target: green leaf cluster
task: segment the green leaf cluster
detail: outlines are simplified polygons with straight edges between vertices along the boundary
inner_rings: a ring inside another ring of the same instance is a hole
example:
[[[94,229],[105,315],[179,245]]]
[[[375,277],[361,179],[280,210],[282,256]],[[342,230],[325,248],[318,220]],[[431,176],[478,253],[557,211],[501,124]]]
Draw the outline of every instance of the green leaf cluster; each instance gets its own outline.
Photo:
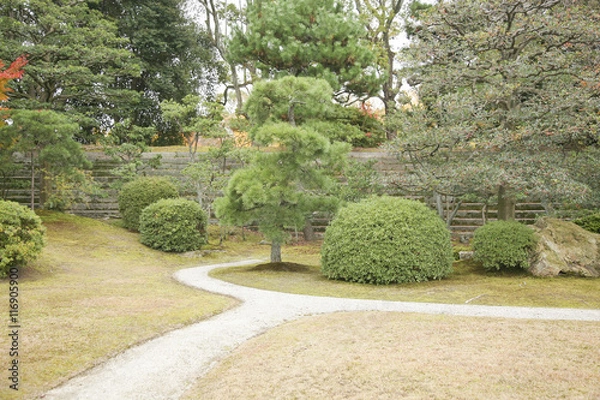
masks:
[[[266,146],[275,145],[273,151],[257,152],[249,166],[236,171],[232,176],[225,191],[225,197],[215,200],[216,214],[223,222],[241,226],[256,221],[260,230],[271,240],[281,243],[288,237],[285,228],[302,228],[306,220],[306,216],[315,211],[334,211],[339,201],[334,197],[326,195],[329,188],[335,184],[334,171],[339,171],[344,162],[345,155],[349,149],[345,144],[339,143],[331,144],[329,140],[310,128],[292,126],[287,123],[269,123],[257,129],[254,134],[256,142]]]
[[[50,110],[10,110],[9,117],[9,123],[0,127],[0,154],[4,154],[3,160],[8,163],[15,163],[15,154],[21,153],[30,164],[31,175],[38,173],[42,176],[41,195],[41,204],[47,208],[60,209],[66,209],[76,200],[84,198],[91,194],[99,194],[99,189],[86,169],[90,169],[91,165],[81,145],[73,139],[79,131],[79,126],[68,115]]]
[[[304,122],[325,115],[333,97],[333,90],[327,81],[312,77],[299,77],[288,76],[273,80],[263,80],[256,83],[253,89],[252,95],[245,104],[245,110],[254,126],[261,126],[268,122],[279,122],[286,121],[291,124],[296,124],[300,125]]]
[[[322,257],[322,273],[328,278],[361,283],[384,284],[407,282],[419,282],[446,277],[451,272],[453,257],[449,230],[436,213],[423,204],[412,200],[384,196],[371,198],[346,206],[340,210],[326,231],[321,253]]]
[[[342,141],[356,146],[367,147],[374,147],[382,142],[386,138],[382,123],[372,116],[356,107],[346,107],[332,102],[333,90],[326,80],[309,77],[299,77],[287,76],[273,80],[266,80],[257,82],[253,90],[252,96],[247,101],[244,109],[253,125],[259,127],[266,123],[275,122],[287,122],[293,125],[304,125],[313,129],[326,137],[331,141]]]
[[[380,83],[374,70],[368,68],[374,61],[374,56],[364,38],[366,33],[364,27],[342,1],[332,0],[281,0],[277,1],[256,1],[247,6],[247,26],[245,30],[238,30],[229,44],[231,59],[240,63],[255,61],[264,78],[276,77],[281,75],[306,76],[323,78],[337,91],[343,88],[352,93],[359,95],[377,92]]]
[[[118,79],[139,76],[139,65],[133,59],[131,52],[126,49],[127,40],[119,37],[116,26],[97,11],[89,8],[88,2],[72,2],[68,4],[43,0],[22,1],[18,0],[7,0],[0,7],[0,41],[4,44],[0,49],[0,57],[6,60],[8,55],[28,54],[28,64],[23,78],[15,87],[11,106],[17,108],[50,108],[61,111],[68,111],[77,116],[82,126],[97,126],[102,115],[114,117],[118,115],[136,100],[135,92],[128,89],[118,89],[114,85]]]
[[[485,269],[490,271],[514,268],[528,269],[530,265],[530,259],[536,243],[535,235],[533,229],[516,221],[494,221],[486,224],[476,230],[471,244],[474,251],[474,259],[482,264]]]
[[[124,226],[130,230],[135,231],[139,231],[140,216],[144,208],[161,199],[172,198],[176,198],[180,196],[176,187],[169,179],[162,177],[141,177],[124,185],[119,193],[118,200],[119,210],[123,219]]]
[[[600,213],[596,213],[580,218],[573,221],[574,223],[591,232],[600,234]]]
[[[45,243],[45,229],[42,225],[41,219],[31,210],[24,207],[15,202],[0,200],[0,277],[5,277],[11,267],[20,267],[30,261],[34,260],[41,252]]]
[[[200,249],[203,244],[207,243],[207,215],[198,203],[182,198],[175,199],[161,199],[144,208],[140,216],[139,230],[141,243],[154,249],[170,252],[186,252]]]

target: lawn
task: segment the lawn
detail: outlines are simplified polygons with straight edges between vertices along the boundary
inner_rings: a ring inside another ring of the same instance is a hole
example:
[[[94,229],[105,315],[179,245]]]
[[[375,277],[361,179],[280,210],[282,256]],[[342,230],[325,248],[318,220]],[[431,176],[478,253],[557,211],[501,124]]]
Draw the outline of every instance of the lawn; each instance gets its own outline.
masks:
[[[472,384],[465,375],[451,384],[447,382],[455,365],[446,362],[455,356],[471,369],[456,370],[461,374],[471,374],[472,369],[483,372],[470,378],[476,382],[469,398],[476,398],[487,390],[499,390],[535,381],[532,371],[515,381],[513,374],[521,376],[524,366],[492,382],[481,375],[499,373],[492,367],[494,357],[504,356],[505,347],[523,350],[527,360],[535,359],[535,368],[544,368],[548,383],[563,372],[561,383],[549,388],[570,397],[565,379],[583,387],[582,393],[594,393],[584,383],[592,377],[598,378],[599,323],[513,321],[473,318],[371,313],[345,313],[308,318],[285,325],[247,343],[206,377],[190,393],[191,398],[225,398],[219,390],[226,388],[242,398],[353,398],[395,397],[411,391],[429,398],[438,382],[453,393]],[[167,254],[146,248],[138,242],[138,236],[115,224],[56,213],[43,213],[43,221],[48,230],[48,243],[39,259],[19,273],[20,324],[19,335],[20,391],[10,391],[6,382],[0,388],[0,398],[34,398],[51,388],[128,348],[169,331],[206,318],[236,305],[235,299],[200,291],[181,285],[172,278],[173,272],[186,267],[252,258],[268,259],[269,246],[259,245],[260,236],[252,233],[231,235],[222,245],[218,245],[218,228],[212,227],[211,244],[203,256]],[[283,264],[281,269],[262,266],[216,270],[214,276],[240,284],[280,291],[330,296],[455,303],[600,308],[600,280],[571,278],[541,279],[521,274],[488,274],[473,263],[457,263],[453,274],[446,280],[418,284],[383,286],[373,286],[328,281],[319,274],[319,243],[298,243],[284,247],[284,259],[296,264]],[[1,361],[6,367],[10,363],[8,329],[5,324],[6,334],[0,335]],[[529,338],[550,333],[551,345],[536,349]],[[408,337],[423,337],[423,341],[413,345]],[[278,387],[286,390],[284,382],[290,382],[289,391],[272,392]],[[8,293],[8,280],[1,283],[3,293]],[[422,359],[410,349],[427,352]],[[435,349],[428,348],[427,339],[437,343]],[[403,356],[386,360],[383,354]],[[582,366],[578,372],[572,368],[578,361]],[[589,357],[594,357],[595,364],[588,365]],[[501,366],[516,362],[509,358]],[[431,362],[441,368],[427,367]]]
[[[375,312],[355,312],[314,316],[287,323],[243,344],[187,391],[183,399],[321,399],[325,400],[400,399],[494,399],[498,400],[527,399],[600,399],[600,323],[590,322],[516,320]]]
[[[226,246],[207,256],[198,258],[163,253],[149,249],[138,242],[138,235],[104,222],[57,213],[43,214],[44,224],[47,228],[48,243],[39,259],[32,265],[21,271],[18,284],[20,308],[19,350],[20,382],[18,393],[8,389],[6,367],[0,388],[0,398],[33,398],[45,391],[134,345],[169,331],[209,317],[235,305],[234,299],[204,292],[184,286],[173,279],[172,274],[179,269],[202,264],[242,259],[257,255],[235,241],[226,242]],[[0,364],[7,367],[10,363],[8,328],[6,323],[0,338]],[[1,290],[5,295],[5,310],[8,306],[8,280],[1,280]],[[255,250],[262,251],[264,246]]]
[[[267,265],[217,269],[210,273],[213,277],[241,285],[276,291],[321,296],[343,297],[405,301],[446,303],[542,307],[585,308],[596,309],[600,308],[600,279],[589,279],[570,276],[562,276],[554,278],[537,278],[522,272],[495,273],[487,272],[474,262],[464,261],[454,263],[454,272],[446,279],[421,283],[386,285],[368,285],[329,280],[320,274],[319,259],[319,243],[288,246],[284,254],[284,261],[297,263],[302,265],[287,264],[274,268]]]

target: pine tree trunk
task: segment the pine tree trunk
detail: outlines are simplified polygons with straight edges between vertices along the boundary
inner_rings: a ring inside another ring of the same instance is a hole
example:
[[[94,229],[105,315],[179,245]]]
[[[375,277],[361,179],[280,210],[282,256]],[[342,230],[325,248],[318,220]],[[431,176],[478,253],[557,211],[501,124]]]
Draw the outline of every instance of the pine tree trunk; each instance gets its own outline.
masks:
[[[515,219],[515,214],[516,200],[514,195],[506,195],[506,186],[500,185],[498,189],[498,220],[502,220],[506,221]]]
[[[278,240],[273,240],[271,246],[271,263],[278,263],[282,262],[281,249],[281,244]]]

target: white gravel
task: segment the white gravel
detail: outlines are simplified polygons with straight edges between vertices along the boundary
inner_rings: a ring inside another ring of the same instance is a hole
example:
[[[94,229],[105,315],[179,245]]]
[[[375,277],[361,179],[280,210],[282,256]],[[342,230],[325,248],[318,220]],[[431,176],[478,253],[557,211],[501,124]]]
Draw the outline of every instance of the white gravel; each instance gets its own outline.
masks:
[[[213,268],[257,264],[260,260],[248,260],[243,262],[223,264],[185,269],[176,273],[175,278],[188,285],[212,292],[233,296],[243,301],[240,306],[199,323],[174,331],[130,349],[45,394],[44,399],[88,399],[121,400],[178,399],[190,385],[240,344],[261,333],[283,323],[303,316],[341,311],[388,311],[469,316],[531,319],[600,321],[600,310],[538,308],[435,304],[319,297],[273,292],[239,286],[211,278],[207,274]]]

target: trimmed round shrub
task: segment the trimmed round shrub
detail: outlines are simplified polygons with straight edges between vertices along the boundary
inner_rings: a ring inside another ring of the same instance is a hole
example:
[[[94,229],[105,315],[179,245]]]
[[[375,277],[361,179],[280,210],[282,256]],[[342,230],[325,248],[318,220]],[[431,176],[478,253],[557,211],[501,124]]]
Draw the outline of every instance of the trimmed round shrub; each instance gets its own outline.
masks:
[[[207,224],[207,215],[200,205],[193,201],[179,198],[177,199],[162,199],[150,205],[143,210],[140,219],[140,239],[141,243],[152,248],[169,252],[181,252],[197,250],[207,242],[206,228]]]
[[[141,177],[124,185],[118,196],[118,200],[119,210],[123,219],[124,226],[128,229],[134,231],[139,231],[139,221],[142,210],[151,204],[161,199],[170,198],[177,198],[179,195],[177,188],[171,181],[163,177]]]
[[[536,244],[534,229],[516,221],[495,221],[490,222],[475,230],[472,245],[474,252],[474,260],[481,263],[486,270],[497,270],[515,268],[519,268],[528,269],[530,265],[530,258]]]
[[[45,243],[45,229],[42,225],[41,219],[31,210],[12,201],[4,201],[0,200],[0,277],[5,277],[11,268],[19,267],[36,258],[40,254]]]
[[[600,213],[596,213],[574,220],[573,222],[581,227],[587,231],[600,234]]]
[[[444,223],[435,212],[422,203],[406,199],[383,196],[367,199],[341,209],[326,231],[321,253],[322,257],[322,273],[328,278],[362,283],[383,284],[406,282],[419,282],[446,277],[452,270],[453,256],[449,231]]]

